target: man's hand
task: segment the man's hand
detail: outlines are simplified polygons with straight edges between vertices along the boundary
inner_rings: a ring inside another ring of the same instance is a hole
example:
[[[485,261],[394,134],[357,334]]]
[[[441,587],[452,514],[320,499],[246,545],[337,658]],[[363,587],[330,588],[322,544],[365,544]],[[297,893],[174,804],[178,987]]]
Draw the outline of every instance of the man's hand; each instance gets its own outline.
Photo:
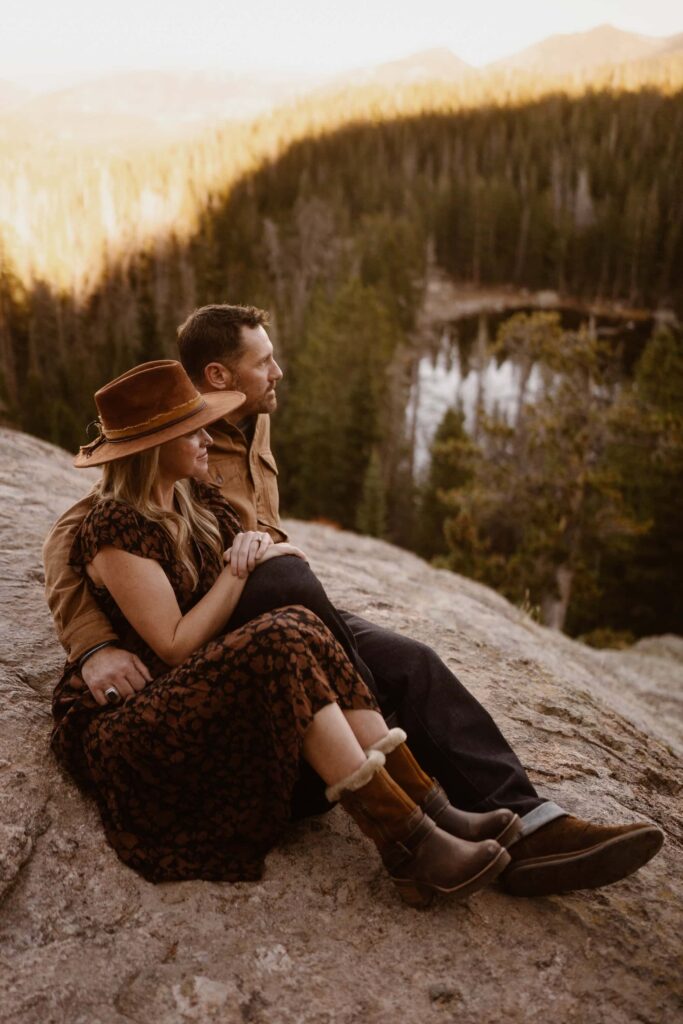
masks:
[[[274,543],[270,535],[266,532],[249,531],[235,535],[231,548],[225,550],[224,559],[232,574],[243,579],[253,570],[264,554]]]
[[[118,692],[122,700],[142,690],[152,678],[147,668],[137,656],[128,651],[112,646],[106,646],[88,658],[81,670],[81,675],[97,703],[103,706],[109,704],[104,694],[107,688],[114,687]]]

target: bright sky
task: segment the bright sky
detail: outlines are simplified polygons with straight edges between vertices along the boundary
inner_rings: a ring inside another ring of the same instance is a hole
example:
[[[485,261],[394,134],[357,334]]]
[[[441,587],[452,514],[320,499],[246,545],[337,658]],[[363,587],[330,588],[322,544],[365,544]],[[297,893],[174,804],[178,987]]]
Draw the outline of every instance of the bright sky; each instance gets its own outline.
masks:
[[[188,0],[10,0],[10,10],[4,9],[0,34],[0,78],[31,80],[44,76],[70,76],[136,68],[248,71],[292,71],[315,74],[369,66],[435,46],[446,46],[469,63],[480,65],[504,56],[554,33],[582,31],[606,22],[627,30],[659,37],[683,31],[683,9],[678,0]]]

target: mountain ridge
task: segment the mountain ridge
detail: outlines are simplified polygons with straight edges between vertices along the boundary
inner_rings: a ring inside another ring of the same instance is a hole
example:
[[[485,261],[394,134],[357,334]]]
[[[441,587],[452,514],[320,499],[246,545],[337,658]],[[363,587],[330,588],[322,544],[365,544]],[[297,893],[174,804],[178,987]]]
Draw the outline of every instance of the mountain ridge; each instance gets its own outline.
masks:
[[[602,24],[584,32],[554,34],[510,55],[493,62],[486,66],[488,70],[523,70],[538,73],[555,75],[648,59],[669,53],[683,46],[683,33],[665,37],[648,36],[625,31],[609,24]]]
[[[642,36],[603,24],[585,32],[553,35],[481,68],[473,67],[447,47],[433,47],[376,65],[331,75],[245,74],[222,71],[167,71],[150,69],[108,73],[65,88],[30,92],[10,82],[0,82],[0,116],[21,117],[36,125],[59,122],[77,134],[79,123],[87,127],[88,118],[110,116],[165,127],[254,117],[287,102],[312,95],[370,86],[395,88],[433,81],[458,83],[464,80],[483,79],[500,72],[541,74],[554,77],[577,71],[581,72],[638,61],[664,59],[683,50],[683,32],[664,37]]]

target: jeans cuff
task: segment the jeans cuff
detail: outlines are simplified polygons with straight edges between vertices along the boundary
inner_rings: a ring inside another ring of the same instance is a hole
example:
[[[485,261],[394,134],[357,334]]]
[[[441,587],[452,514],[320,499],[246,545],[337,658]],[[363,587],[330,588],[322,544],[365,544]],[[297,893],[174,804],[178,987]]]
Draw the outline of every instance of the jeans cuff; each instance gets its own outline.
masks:
[[[521,818],[522,830],[520,838],[528,836],[550,822],[562,816],[566,816],[568,812],[552,801],[546,801],[535,808]]]

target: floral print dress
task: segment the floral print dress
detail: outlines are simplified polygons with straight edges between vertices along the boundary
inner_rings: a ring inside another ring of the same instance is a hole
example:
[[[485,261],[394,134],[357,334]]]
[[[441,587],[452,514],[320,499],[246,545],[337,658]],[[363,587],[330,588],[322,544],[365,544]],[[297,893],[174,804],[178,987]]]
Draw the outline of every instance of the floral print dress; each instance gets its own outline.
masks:
[[[303,736],[317,711],[335,700],[343,709],[376,708],[375,700],[336,639],[312,612],[296,604],[268,612],[204,645],[179,667],[168,668],[126,621],[109,593],[87,582],[126,647],[144,661],[154,678],[144,689],[118,706],[97,705],[74,664],[68,664],[53,694],[53,749],[58,759],[97,802],[107,837],[121,859],[152,882],[183,879],[252,880],[262,876],[264,857],[289,823],[292,793],[300,772]],[[170,581],[183,614],[208,591],[223,566],[217,554],[196,541],[194,547],[201,578],[195,589],[164,528],[124,503],[106,499],[96,504],[83,522],[72,548],[71,563],[82,573],[100,548],[110,545],[159,562]],[[198,496],[216,515],[226,549],[241,527],[237,516],[214,488],[196,484]]]

